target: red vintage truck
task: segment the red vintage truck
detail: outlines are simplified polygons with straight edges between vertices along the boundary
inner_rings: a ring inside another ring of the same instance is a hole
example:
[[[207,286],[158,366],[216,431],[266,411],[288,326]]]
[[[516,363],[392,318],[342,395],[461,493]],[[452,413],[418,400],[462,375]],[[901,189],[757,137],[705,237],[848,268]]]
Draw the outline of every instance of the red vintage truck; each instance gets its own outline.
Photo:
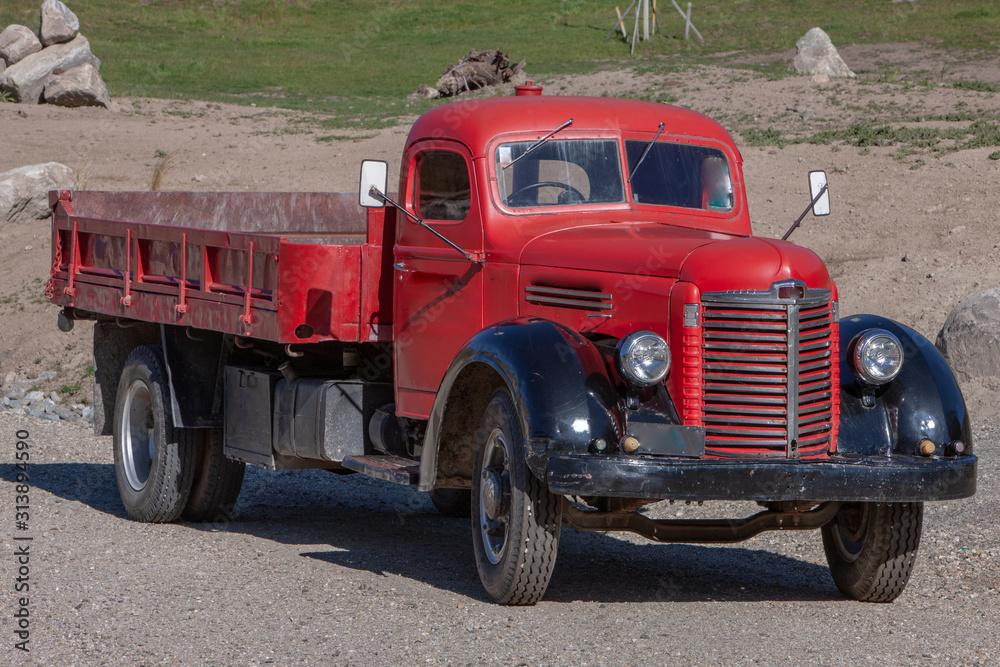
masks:
[[[531,604],[542,598],[553,570],[562,526],[598,531],[624,530],[664,542],[734,543],[768,530],[820,529],[834,582],[852,600],[892,601],[906,586],[919,543],[924,501],[964,498],[975,493],[976,463],[965,404],[950,370],[937,350],[914,330],[876,315],[839,316],[836,287],[819,256],[790,242],[753,237],[738,148],[715,121],[686,109],[637,101],[540,95],[536,86],[511,97],[449,103],[423,115],[408,134],[397,195],[387,194],[385,162],[364,162],[359,193],[52,192],[53,266],[47,290],[65,330],[76,320],[95,320],[95,430],[113,436],[118,487],[128,516],[140,521],[213,520],[233,510],[247,463],[274,469],[318,468],[363,474],[424,490],[445,515],[470,516],[477,568],[488,597],[505,604]],[[649,518],[641,508],[664,499],[691,501],[757,501],[762,511],[735,519],[669,520]],[[824,173],[813,173],[815,206],[828,205]]]

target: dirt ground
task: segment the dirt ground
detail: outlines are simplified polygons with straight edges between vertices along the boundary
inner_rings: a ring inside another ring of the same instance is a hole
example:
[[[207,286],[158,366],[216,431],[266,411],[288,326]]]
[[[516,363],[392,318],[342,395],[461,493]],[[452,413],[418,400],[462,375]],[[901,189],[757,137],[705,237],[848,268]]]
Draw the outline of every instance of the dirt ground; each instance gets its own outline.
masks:
[[[920,149],[801,144],[783,147],[748,147],[739,133],[748,129],[775,129],[790,138],[861,122],[935,128],[968,127],[974,118],[1000,114],[1000,93],[952,86],[957,81],[1000,82],[1000,57],[943,52],[921,44],[887,44],[842,48],[846,62],[859,74],[858,79],[816,83],[804,75],[776,78],[738,67],[791,59],[791,54],[767,55],[723,54],[719,66],[679,69],[665,58],[661,72],[608,71],[576,77],[539,76],[549,94],[583,94],[668,99],[716,117],[735,135],[741,147],[755,233],[779,237],[808,202],[807,171],[824,168],[830,176],[833,212],[828,218],[808,218],[791,239],[816,251],[827,263],[839,286],[842,314],[873,312],[897,319],[934,340],[950,310],[967,296],[1000,283],[1000,247],[994,233],[1000,161],[988,159],[996,147],[937,153]],[[361,158],[387,159],[394,180],[409,118],[389,129],[359,132],[339,131],[344,137],[323,141],[322,115],[191,101],[115,99],[114,111],[0,104],[0,171],[53,160],[76,169],[82,190],[148,190],[157,156],[170,156],[160,190],[354,191]],[[51,259],[48,222],[0,226],[0,381],[35,376],[40,369],[59,371],[47,389],[57,389],[85,375],[91,343],[87,325],[65,334],[55,329],[56,309],[41,298]],[[970,384],[964,388],[975,414],[996,414],[994,388]],[[90,389],[85,381],[72,400],[86,400]]]

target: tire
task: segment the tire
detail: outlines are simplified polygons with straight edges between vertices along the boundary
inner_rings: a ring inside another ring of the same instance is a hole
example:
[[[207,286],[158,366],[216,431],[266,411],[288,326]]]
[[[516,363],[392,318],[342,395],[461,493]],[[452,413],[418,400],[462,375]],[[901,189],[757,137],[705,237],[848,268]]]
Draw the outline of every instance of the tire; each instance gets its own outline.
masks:
[[[189,497],[195,464],[196,444],[192,430],[174,428],[169,399],[169,391],[159,346],[141,346],[134,349],[126,361],[120,377],[115,405],[113,431],[115,471],[121,499],[129,517],[140,522],[170,522],[179,517]]]
[[[468,519],[472,514],[472,492],[468,489],[434,489],[431,493],[431,500],[440,515],[456,519]]]
[[[902,593],[911,575],[922,529],[923,503],[852,503],[843,505],[833,520],[822,528],[823,543],[832,576],[839,590],[850,599],[867,602],[892,602]]]
[[[223,430],[219,428],[196,429],[197,452],[195,472],[190,495],[182,514],[183,519],[195,522],[228,522],[233,518],[232,513],[240,492],[245,472],[245,463],[226,458],[223,451]]]
[[[545,592],[555,566],[561,527],[562,499],[550,493],[545,485],[530,472],[525,463],[525,442],[520,419],[509,390],[501,388],[494,394],[483,415],[476,439],[476,454],[472,480],[471,505],[473,544],[480,579],[489,597],[495,602],[513,605],[531,605],[539,601]]]

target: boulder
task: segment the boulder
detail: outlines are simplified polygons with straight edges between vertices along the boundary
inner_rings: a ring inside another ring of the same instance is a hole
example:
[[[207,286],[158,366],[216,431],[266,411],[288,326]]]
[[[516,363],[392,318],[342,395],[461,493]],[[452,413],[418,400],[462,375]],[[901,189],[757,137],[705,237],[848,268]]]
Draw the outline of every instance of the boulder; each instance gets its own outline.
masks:
[[[969,296],[951,312],[937,338],[936,347],[941,351],[960,380],[1000,378],[1000,288],[994,288]]]
[[[7,66],[11,66],[26,57],[41,50],[42,46],[35,34],[28,28],[22,25],[8,25],[0,34],[0,60],[4,61]]]
[[[70,189],[75,188],[75,176],[70,167],[54,162],[43,164],[27,166],[0,173],[0,222],[21,222],[47,218],[51,213],[48,203],[48,194],[49,190]]]
[[[111,109],[111,101],[106,86],[97,70],[89,62],[80,66],[67,70],[61,74],[54,74],[46,80],[43,95],[44,101],[50,104],[69,107],[92,106],[101,106],[107,109]]]
[[[853,78],[857,75],[850,70],[837,51],[829,37],[821,28],[817,27],[811,29],[801,38],[796,42],[797,52],[792,64],[797,73],[825,76],[832,78],[843,77]]]
[[[34,104],[38,103],[44,89],[47,78],[54,73],[60,73],[78,66],[89,63],[99,70],[101,62],[91,52],[89,42],[83,35],[79,35],[68,43],[54,45],[26,57],[19,62],[7,68],[0,76],[0,92],[9,92],[18,102]]]
[[[40,25],[39,36],[42,46],[49,46],[71,40],[78,33],[80,25],[78,18],[61,0],[44,0],[40,12]]]

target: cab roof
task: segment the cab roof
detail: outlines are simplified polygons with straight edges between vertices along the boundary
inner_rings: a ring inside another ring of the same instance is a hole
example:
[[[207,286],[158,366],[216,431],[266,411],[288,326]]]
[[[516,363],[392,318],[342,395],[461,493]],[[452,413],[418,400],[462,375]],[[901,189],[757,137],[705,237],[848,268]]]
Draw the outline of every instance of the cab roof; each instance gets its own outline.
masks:
[[[538,131],[540,137],[573,117],[574,123],[559,134],[575,131],[615,131],[655,133],[660,122],[665,123],[663,136],[685,136],[719,141],[731,147],[739,155],[731,137],[719,123],[705,115],[684,108],[649,102],[612,98],[556,96],[515,96],[451,102],[431,110],[421,116],[412,127],[407,142],[407,149],[420,140],[431,139],[453,139],[464,143],[476,158],[484,155],[488,142],[499,134]]]

